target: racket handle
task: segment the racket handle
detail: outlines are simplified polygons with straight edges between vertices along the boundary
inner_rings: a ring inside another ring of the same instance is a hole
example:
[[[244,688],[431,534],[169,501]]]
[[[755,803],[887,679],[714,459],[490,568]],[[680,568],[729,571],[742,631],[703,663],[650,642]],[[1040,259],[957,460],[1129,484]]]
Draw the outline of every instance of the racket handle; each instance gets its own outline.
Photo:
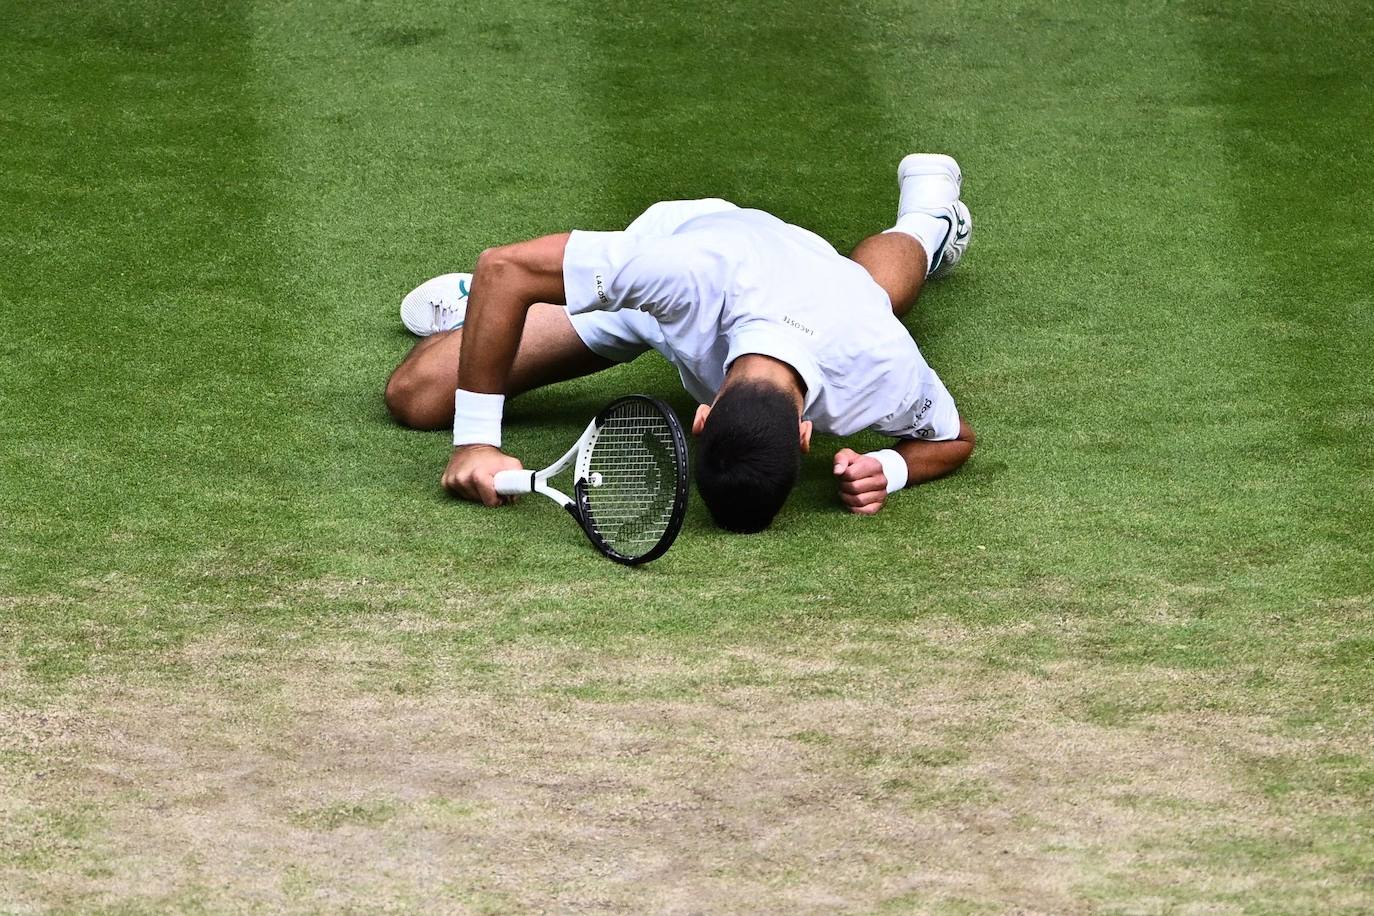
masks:
[[[534,492],[536,471],[523,469],[498,471],[494,479],[496,491],[501,495],[514,495]]]

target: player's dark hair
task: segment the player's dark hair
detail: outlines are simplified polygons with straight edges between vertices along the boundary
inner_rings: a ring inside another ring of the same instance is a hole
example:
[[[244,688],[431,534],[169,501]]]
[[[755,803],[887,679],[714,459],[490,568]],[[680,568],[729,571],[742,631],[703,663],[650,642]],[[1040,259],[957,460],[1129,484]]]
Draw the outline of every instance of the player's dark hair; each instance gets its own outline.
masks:
[[[783,389],[761,381],[743,381],[729,386],[718,396],[698,437],[695,476],[698,490],[718,527],[749,534],[766,529],[786,500],[797,480],[800,462],[799,415],[793,396]]]

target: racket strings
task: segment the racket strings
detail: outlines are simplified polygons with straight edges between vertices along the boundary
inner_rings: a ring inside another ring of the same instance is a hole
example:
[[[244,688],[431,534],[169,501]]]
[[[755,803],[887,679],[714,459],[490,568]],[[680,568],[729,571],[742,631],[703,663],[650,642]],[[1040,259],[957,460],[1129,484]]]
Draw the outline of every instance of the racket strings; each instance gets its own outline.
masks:
[[[605,418],[587,465],[591,476],[586,486],[586,505],[589,518],[597,532],[612,549],[627,556],[642,555],[659,542],[672,523],[679,477],[678,454],[670,424],[651,403],[630,401]]]

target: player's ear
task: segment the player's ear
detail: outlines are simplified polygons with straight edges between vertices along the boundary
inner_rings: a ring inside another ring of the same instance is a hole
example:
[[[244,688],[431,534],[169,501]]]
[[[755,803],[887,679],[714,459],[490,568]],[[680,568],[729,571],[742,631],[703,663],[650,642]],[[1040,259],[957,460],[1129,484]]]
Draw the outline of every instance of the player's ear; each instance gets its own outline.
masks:
[[[812,421],[808,420],[803,420],[799,423],[801,452],[805,453],[809,452],[813,427]]]
[[[702,404],[698,406],[692,424],[692,434],[695,436],[700,435],[711,409],[709,405]]]

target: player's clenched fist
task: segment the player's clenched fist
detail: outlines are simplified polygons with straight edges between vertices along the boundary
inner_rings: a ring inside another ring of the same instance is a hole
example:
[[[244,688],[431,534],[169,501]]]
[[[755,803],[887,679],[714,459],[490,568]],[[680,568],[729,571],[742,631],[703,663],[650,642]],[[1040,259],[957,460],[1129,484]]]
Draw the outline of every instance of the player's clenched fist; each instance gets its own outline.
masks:
[[[877,458],[857,453],[845,447],[835,455],[833,472],[837,480],[840,499],[849,511],[856,514],[872,515],[879,511],[887,499],[887,480],[881,464]]]
[[[497,473],[504,470],[520,469],[522,465],[519,460],[490,445],[466,445],[455,448],[442,478],[442,484],[447,491],[460,498],[480,502],[487,506],[492,507],[508,502],[510,498],[497,495],[494,478]]]

